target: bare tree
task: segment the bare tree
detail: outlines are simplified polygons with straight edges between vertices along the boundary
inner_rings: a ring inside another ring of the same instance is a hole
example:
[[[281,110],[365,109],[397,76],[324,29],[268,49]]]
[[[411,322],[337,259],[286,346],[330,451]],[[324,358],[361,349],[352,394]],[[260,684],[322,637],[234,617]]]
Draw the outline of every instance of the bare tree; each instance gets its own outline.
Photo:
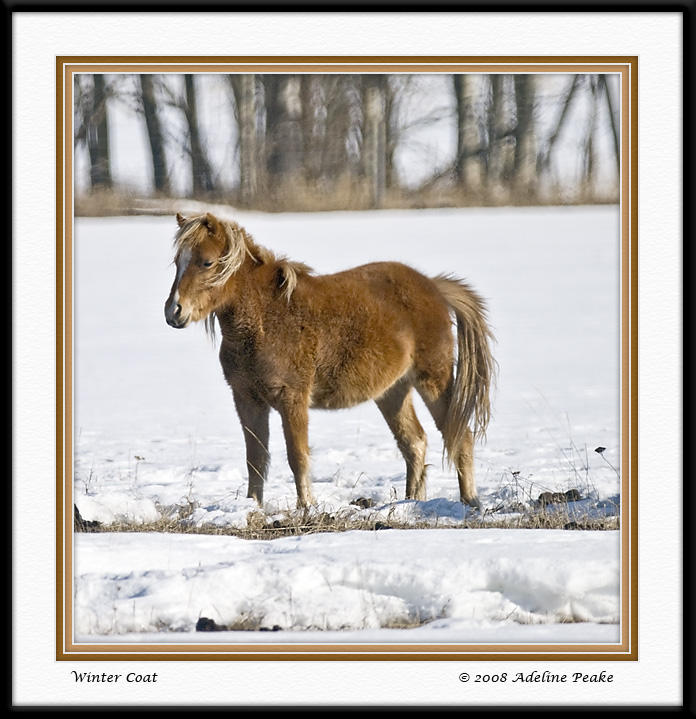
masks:
[[[318,134],[318,119],[321,93],[317,80],[318,76],[303,73],[300,77],[301,126],[303,169],[305,180],[314,182],[319,176],[321,168],[321,149]]]
[[[236,115],[238,127],[240,186],[240,198],[244,203],[249,204],[254,200],[258,187],[257,110],[256,75],[252,74],[229,75],[230,83],[234,94]]]
[[[385,183],[387,188],[397,188],[399,181],[396,164],[396,158],[401,132],[401,107],[411,87],[412,76],[391,75],[385,77],[384,89],[385,115]]]
[[[358,121],[356,117],[356,105],[358,114],[362,117],[360,79],[353,75],[325,76],[319,78],[321,103],[319,107],[320,127],[317,139],[321,147],[321,176],[325,186],[347,174],[352,174],[353,168],[350,161],[349,148],[352,134]]]
[[[270,186],[274,187],[297,174],[302,166],[302,135],[301,124],[302,110],[300,102],[300,86],[299,77],[292,75],[263,75],[264,101],[266,117],[265,136],[266,170]]]
[[[202,143],[198,120],[197,107],[197,95],[194,75],[187,73],[184,77],[185,85],[185,99],[184,112],[188,127],[189,150],[191,159],[191,169],[193,194],[198,195],[210,193],[215,189],[215,185],[209,163]]]
[[[560,111],[551,133],[546,141],[545,146],[540,154],[539,161],[539,166],[542,170],[548,168],[553,151],[569,116],[569,111],[581,85],[583,76],[575,74],[572,78],[560,104]]]
[[[387,77],[383,75],[365,75],[363,109],[364,116],[363,125],[363,140],[362,153],[363,165],[370,201],[372,207],[382,207],[386,185],[386,92]]]
[[[490,98],[487,108],[487,133],[488,139],[486,157],[486,174],[487,190],[497,196],[504,194],[505,188],[509,182],[513,171],[514,156],[512,139],[513,129],[507,108],[509,104],[507,96],[507,87],[511,85],[513,81],[512,75],[494,74],[489,76]]]
[[[583,191],[588,194],[591,194],[595,178],[595,140],[597,112],[598,86],[597,75],[587,76],[591,98],[583,146]]]
[[[103,74],[94,74],[89,114],[85,122],[87,146],[90,160],[90,177],[92,189],[103,189],[112,187],[109,139],[109,127],[107,107],[108,92]]]
[[[478,191],[482,183],[483,175],[481,159],[481,150],[482,142],[479,124],[478,109],[480,102],[480,76],[472,74],[457,74],[452,75],[456,107],[457,129],[457,148],[454,166],[455,180],[460,187],[473,191]]]
[[[153,179],[155,191],[161,194],[166,194],[170,191],[169,180],[162,129],[157,109],[154,80],[153,76],[149,74],[139,74],[142,105],[151,153],[153,172]]]
[[[612,135],[617,173],[620,169],[620,137],[618,125],[619,121],[618,115],[614,109],[609,84],[606,75],[600,74],[598,77],[599,88],[604,94],[608,112],[610,128]]]
[[[537,142],[534,117],[536,76],[532,74],[514,75],[515,104],[516,108],[516,123],[514,133],[515,142],[514,165],[514,179],[515,191],[521,195],[529,196],[536,192],[537,178]]]

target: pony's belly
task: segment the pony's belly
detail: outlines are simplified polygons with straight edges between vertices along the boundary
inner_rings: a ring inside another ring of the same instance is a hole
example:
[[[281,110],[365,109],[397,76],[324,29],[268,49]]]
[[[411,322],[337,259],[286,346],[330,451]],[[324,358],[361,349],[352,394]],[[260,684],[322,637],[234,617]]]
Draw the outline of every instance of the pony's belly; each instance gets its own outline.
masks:
[[[408,366],[403,366],[389,373],[382,372],[380,376],[360,377],[355,375],[348,380],[345,376],[336,381],[322,382],[315,382],[310,395],[310,407],[318,409],[342,409],[352,407],[365,402],[379,398],[408,372]]]
[[[338,409],[351,407],[380,397],[395,383],[412,369],[415,341],[407,328],[395,327],[393,322],[386,324],[383,317],[380,331],[359,333],[354,326],[345,330],[346,337],[330,346],[326,344],[320,349],[312,378],[310,396],[310,407],[323,409]]]
[[[371,399],[371,396],[362,394],[355,394],[347,395],[346,393],[334,392],[324,392],[317,395],[313,393],[310,399],[310,407],[314,409],[324,409],[328,410],[337,409],[343,409],[355,406]]]
[[[329,377],[315,376],[310,395],[310,406],[319,409],[339,409],[351,407],[370,400],[381,393],[380,388],[376,387],[373,378],[361,376],[357,373],[341,372]]]

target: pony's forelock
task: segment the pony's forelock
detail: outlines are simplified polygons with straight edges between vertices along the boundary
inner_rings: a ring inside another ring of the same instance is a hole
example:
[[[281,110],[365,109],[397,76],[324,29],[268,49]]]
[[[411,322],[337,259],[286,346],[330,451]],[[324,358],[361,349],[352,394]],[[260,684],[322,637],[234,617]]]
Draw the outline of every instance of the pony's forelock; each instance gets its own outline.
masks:
[[[225,284],[235,272],[239,270],[247,256],[258,262],[250,250],[252,239],[242,227],[233,221],[217,220],[220,226],[225,239],[225,249],[216,264],[218,271],[210,281],[210,286],[220,286]],[[194,248],[207,238],[209,229],[206,223],[206,214],[190,218],[184,222],[175,236],[174,242],[177,253],[186,248]]]

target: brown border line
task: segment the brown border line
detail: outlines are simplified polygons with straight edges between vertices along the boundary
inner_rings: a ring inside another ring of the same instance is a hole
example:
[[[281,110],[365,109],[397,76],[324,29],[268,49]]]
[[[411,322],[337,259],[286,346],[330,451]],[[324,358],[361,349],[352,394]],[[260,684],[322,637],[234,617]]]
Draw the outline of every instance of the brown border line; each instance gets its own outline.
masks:
[[[421,56],[388,56],[316,55],[300,56],[262,55],[228,56],[206,55],[186,56],[142,56],[138,55],[86,56],[74,56],[69,55],[56,57],[58,64],[78,64],[97,63],[101,65],[119,63],[164,65],[169,63],[177,65],[189,63],[204,65],[214,64],[267,63],[292,66],[304,63],[329,63],[344,65],[348,63],[382,65],[393,63],[422,66],[446,63],[453,63],[460,66],[468,64],[481,65],[489,62],[497,64],[512,63],[520,65],[541,64],[568,65],[580,63],[611,64],[615,69],[617,65],[630,66],[637,60],[636,56],[592,55],[583,56],[553,55],[535,55],[523,56],[501,55],[455,56],[443,55]]]
[[[56,152],[57,156],[56,167],[56,341],[56,468],[57,472],[56,495],[56,510],[57,514],[56,529],[57,573],[56,590],[56,647],[61,648],[63,639],[62,632],[64,609],[63,594],[65,583],[63,568],[63,534],[65,530],[66,515],[63,509],[63,448],[64,444],[63,429],[64,406],[63,393],[63,318],[62,314],[63,300],[63,208],[64,204],[63,159],[63,105],[62,88],[63,84],[62,67],[59,61],[56,66]]]
[[[637,660],[638,656],[637,638],[638,634],[638,452],[638,229],[638,57],[631,62],[631,150],[630,154],[631,170],[631,185],[630,196],[631,218],[629,243],[631,268],[630,301],[630,335],[629,339],[631,364],[629,369],[630,387],[629,395],[630,407],[630,440],[631,447],[630,468],[630,477],[631,489],[628,495],[631,507],[630,525],[631,545],[630,559],[631,569],[631,631],[635,643],[633,651]],[[622,330],[629,332],[628,326]]]
[[[621,477],[621,497],[628,497],[628,486],[623,468],[628,466],[629,450],[628,436],[625,418],[629,416],[628,378],[629,368],[629,334],[627,330],[629,318],[629,304],[625,301],[629,278],[629,264],[626,260],[629,249],[629,203],[624,200],[629,197],[630,185],[630,167],[628,159],[630,118],[628,111],[630,80],[622,83],[621,94],[622,98],[621,129],[621,197],[623,201],[621,205],[621,250],[620,313],[621,337],[620,343],[621,371],[621,398],[620,402],[621,424],[621,457],[620,461]],[[629,594],[626,590],[629,585],[630,575],[628,563],[623,557],[627,536],[622,530],[622,555],[621,580],[622,592],[621,601],[623,622],[622,627],[622,641],[626,642],[629,622],[624,619],[630,616]],[[621,528],[628,526],[628,502],[621,502]]]
[[[637,659],[637,247],[637,57],[500,56],[456,57],[207,57],[90,57],[66,56],[56,58],[56,215],[57,221],[56,244],[56,384],[57,551],[56,656],[57,660],[147,660],[168,661],[205,660],[404,660],[596,660],[629,661]],[[72,75],[77,72],[129,73],[141,64],[154,64],[157,72],[262,72],[455,72],[464,70],[482,72],[611,72],[621,74],[622,121],[621,226],[621,391],[621,489],[622,493],[621,524],[621,644],[604,645],[364,645],[357,644],[213,645],[187,644],[178,645],[76,644],[72,643],[72,487],[63,480],[72,476],[72,185]]]
[[[66,370],[64,376],[66,419],[64,430],[65,446],[64,457],[65,477],[73,479],[73,473],[73,366],[73,237],[73,197],[71,180],[73,167],[73,115],[72,111],[73,83],[69,82],[65,88],[65,102],[64,119],[65,127],[64,146],[66,150],[64,160],[66,184],[65,192],[66,200],[64,211],[67,241],[64,248],[64,280],[65,284],[64,307],[65,324],[64,329],[64,358]],[[66,526],[64,559],[66,577],[73,578],[73,528]],[[73,588],[72,582],[67,582],[64,597],[66,607],[65,618],[65,626],[66,636],[70,637],[73,633],[73,616],[72,612]],[[65,498],[64,509],[66,518],[72,516],[73,506],[73,481],[68,481],[64,487]]]

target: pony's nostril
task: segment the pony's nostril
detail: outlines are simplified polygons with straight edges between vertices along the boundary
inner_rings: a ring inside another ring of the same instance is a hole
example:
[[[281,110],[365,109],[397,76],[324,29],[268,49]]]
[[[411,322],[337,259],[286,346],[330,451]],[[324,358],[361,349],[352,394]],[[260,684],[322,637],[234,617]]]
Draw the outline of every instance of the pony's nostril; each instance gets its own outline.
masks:
[[[181,304],[177,303],[172,300],[167,302],[165,306],[165,317],[167,322],[170,326],[177,327],[182,326],[182,308]]]

